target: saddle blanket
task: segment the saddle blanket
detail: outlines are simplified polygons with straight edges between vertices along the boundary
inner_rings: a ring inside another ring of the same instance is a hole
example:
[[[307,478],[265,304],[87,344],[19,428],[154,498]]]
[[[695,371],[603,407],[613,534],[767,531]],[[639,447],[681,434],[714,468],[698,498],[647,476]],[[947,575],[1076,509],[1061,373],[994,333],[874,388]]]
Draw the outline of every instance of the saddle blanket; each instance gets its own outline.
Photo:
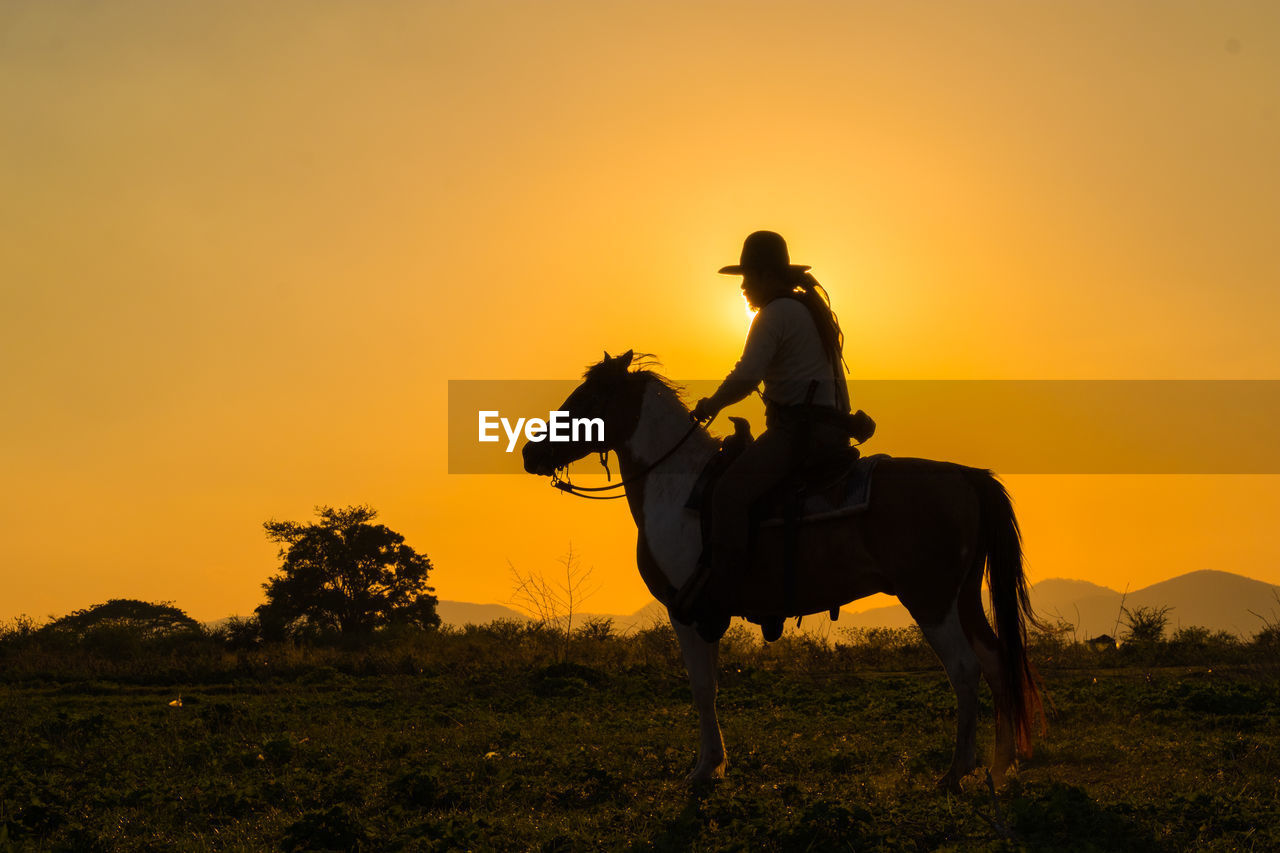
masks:
[[[881,459],[888,458],[888,454],[878,454],[858,459],[854,465],[844,484],[841,499],[834,501],[830,500],[830,489],[806,494],[797,519],[802,522],[815,522],[852,515],[865,510],[869,506],[872,475],[877,464]],[[760,527],[775,527],[784,525],[786,519],[771,512],[769,517],[760,522]]]

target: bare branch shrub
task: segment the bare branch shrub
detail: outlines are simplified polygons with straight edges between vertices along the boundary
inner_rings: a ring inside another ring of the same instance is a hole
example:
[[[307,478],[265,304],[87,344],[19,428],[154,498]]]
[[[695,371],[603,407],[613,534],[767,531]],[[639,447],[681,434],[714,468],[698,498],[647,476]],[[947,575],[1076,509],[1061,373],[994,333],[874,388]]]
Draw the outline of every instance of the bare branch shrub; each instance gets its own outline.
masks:
[[[1250,613],[1262,621],[1263,626],[1253,637],[1254,644],[1275,654],[1280,654],[1280,617],[1273,608],[1271,615],[1267,616],[1250,609]],[[1280,606],[1280,592],[1272,590],[1277,606]]]
[[[593,569],[582,565],[570,544],[567,554],[558,561],[563,568],[563,580],[551,580],[543,572],[521,571],[508,562],[513,584],[513,593],[510,601],[543,627],[554,632],[559,639],[559,657],[561,662],[568,662],[573,631],[574,616],[581,612],[581,605],[598,590],[590,584]]]
[[[1052,658],[1060,655],[1074,644],[1074,638],[1076,634],[1076,626],[1065,619],[1058,618],[1052,622],[1045,621],[1043,625],[1030,627],[1028,639],[1030,650],[1040,657]]]
[[[1138,607],[1132,610],[1122,608],[1126,627],[1124,635],[1126,642],[1150,645],[1162,642],[1169,620],[1169,613],[1171,609],[1168,605],[1159,607]]]

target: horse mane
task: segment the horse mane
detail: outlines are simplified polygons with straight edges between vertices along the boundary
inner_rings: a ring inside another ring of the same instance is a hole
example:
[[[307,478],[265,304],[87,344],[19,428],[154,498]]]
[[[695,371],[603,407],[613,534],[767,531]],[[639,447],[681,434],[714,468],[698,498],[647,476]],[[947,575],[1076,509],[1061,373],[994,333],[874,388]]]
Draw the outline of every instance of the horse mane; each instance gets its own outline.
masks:
[[[627,377],[638,377],[657,382],[668,390],[679,400],[684,403],[684,387],[664,376],[654,368],[661,367],[661,362],[655,355],[647,353],[635,353],[630,363],[630,370],[626,373]],[[589,380],[605,377],[610,372],[611,360],[607,358],[587,367],[583,374],[583,380]]]

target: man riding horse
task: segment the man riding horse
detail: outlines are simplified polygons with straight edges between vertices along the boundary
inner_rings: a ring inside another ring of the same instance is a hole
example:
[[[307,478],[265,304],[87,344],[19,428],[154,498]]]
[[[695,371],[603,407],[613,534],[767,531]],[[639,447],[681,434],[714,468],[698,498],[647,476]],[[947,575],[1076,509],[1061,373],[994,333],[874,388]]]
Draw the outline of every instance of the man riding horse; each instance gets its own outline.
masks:
[[[728,623],[732,591],[749,562],[749,514],[753,503],[798,469],[848,448],[849,436],[844,420],[851,409],[842,358],[843,335],[824,291],[805,266],[791,263],[784,237],[770,231],[756,231],[745,239],[739,264],[723,267],[719,273],[742,276],[741,288],[749,304],[757,310],[740,359],[712,396],[698,400],[691,417],[700,422],[714,417],[721,409],[743,399],[763,384],[767,429],[727,467],[713,492],[709,557],[681,592],[674,609],[687,623],[698,622],[705,633],[721,633]]]
[[[1030,753],[1032,725],[1042,711],[1038,680],[1027,654],[1027,624],[1034,624],[1017,520],[1007,491],[990,470],[928,459],[881,457],[875,464],[875,497],[857,511],[829,513],[804,525],[788,506],[779,525],[762,526],[747,561],[750,503],[816,451],[847,449],[846,433],[864,441],[874,425],[846,412],[838,325],[805,268],[790,264],[782,237],[764,232],[747,238],[741,263],[724,271],[744,275],[743,290],[758,311],[742,359],[721,388],[691,413],[669,381],[649,369],[635,366],[633,350],[594,364],[556,410],[604,421],[607,434],[564,442],[528,441],[522,450],[526,472],[550,477],[560,491],[590,497],[621,488],[637,529],[636,566],[649,591],[668,608],[686,666],[699,719],[699,754],[691,779],[700,782],[723,776],[728,759],[715,708],[718,642],[732,613],[765,618],[823,612],[878,592],[898,597],[944,665],[956,695],[956,741],[951,766],[938,784],[953,792],[977,765],[978,687],[986,679],[996,712],[996,738],[990,773],[998,785],[1021,751]],[[768,431],[738,459],[717,493],[713,582],[704,581],[702,520],[688,511],[690,499],[716,459],[727,460],[724,443],[689,422],[744,396],[762,380],[768,405]],[[616,452],[621,481],[608,487],[579,488],[559,476],[574,460]],[[983,612],[983,579],[990,598],[991,619]]]

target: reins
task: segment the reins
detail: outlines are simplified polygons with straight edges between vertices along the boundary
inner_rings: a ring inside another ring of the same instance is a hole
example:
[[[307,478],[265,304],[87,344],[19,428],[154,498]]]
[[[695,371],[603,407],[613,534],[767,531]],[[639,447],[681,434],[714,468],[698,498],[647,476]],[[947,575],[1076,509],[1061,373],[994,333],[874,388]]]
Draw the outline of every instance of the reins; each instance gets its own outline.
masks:
[[[569,480],[561,479],[558,473],[552,475],[551,485],[563,492],[586,499],[603,500],[619,499],[625,497],[625,493],[604,496],[587,493],[611,491],[624,488],[629,484],[641,479],[653,471],[656,467],[669,458],[700,428],[707,426],[714,420],[713,416],[704,422],[695,421],[684,435],[663,455],[640,471],[616,484],[600,487],[576,487]],[[600,452],[601,461],[608,475],[607,455],[609,450]]]

